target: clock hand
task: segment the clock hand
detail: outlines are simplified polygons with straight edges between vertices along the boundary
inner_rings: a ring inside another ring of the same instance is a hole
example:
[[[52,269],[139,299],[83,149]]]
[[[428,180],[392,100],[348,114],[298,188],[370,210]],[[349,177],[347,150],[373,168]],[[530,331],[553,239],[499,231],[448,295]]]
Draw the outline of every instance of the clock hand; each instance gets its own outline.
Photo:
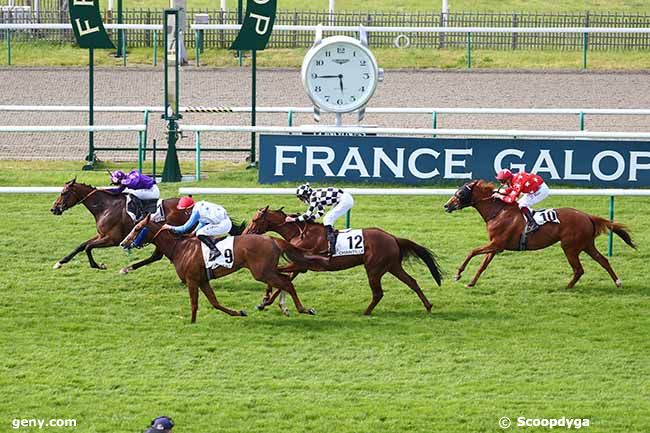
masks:
[[[338,78],[341,76],[339,75],[321,75],[319,76],[315,77],[317,78]]]
[[[337,77],[339,77],[340,84],[340,88],[342,94],[343,92],[343,75],[341,74]]]

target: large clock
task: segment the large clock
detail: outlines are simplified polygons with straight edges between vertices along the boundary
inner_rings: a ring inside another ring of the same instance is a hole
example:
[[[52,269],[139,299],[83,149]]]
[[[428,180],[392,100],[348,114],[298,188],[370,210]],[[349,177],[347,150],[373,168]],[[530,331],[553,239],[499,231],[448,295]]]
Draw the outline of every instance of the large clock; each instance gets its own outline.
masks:
[[[316,43],[307,53],[303,61],[301,73],[303,85],[315,107],[324,111],[339,113],[345,113],[357,110],[365,106],[374,93],[381,74],[374,56],[369,49],[358,40],[347,36],[333,36]]]

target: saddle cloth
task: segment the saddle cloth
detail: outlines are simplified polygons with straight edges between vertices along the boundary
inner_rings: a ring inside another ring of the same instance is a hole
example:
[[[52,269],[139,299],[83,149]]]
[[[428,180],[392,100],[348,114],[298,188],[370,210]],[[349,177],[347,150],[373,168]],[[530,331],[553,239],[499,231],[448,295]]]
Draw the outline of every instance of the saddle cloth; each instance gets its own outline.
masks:
[[[126,209],[128,214],[132,219],[135,222],[148,213],[151,214],[154,222],[161,222],[165,219],[162,203],[163,199],[145,200],[141,200],[128,193],[126,203]],[[142,215],[136,215],[135,212],[140,206],[141,204]]]
[[[357,229],[353,230],[349,229],[348,230],[340,231],[337,238],[336,246],[336,250],[334,257],[338,256],[359,255],[363,255],[365,251],[363,233],[361,229]]]
[[[232,268],[234,261],[234,250],[233,246],[235,237],[229,236],[217,243],[217,249],[222,253],[218,258],[211,262],[209,261],[210,251],[209,247],[202,242],[201,243],[203,257],[206,269],[213,269],[219,267]]]
[[[555,209],[542,209],[534,211],[533,217],[536,223],[540,226],[548,222],[555,223],[559,224],[560,222],[559,218]]]

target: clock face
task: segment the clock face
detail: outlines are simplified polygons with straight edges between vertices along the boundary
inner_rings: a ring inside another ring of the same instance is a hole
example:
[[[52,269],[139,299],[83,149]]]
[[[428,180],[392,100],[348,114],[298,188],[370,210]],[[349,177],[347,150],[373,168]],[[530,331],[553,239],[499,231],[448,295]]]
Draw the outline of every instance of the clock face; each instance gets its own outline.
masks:
[[[340,39],[317,47],[311,58],[306,59],[308,63],[303,66],[303,79],[307,92],[314,104],[324,110],[334,112],[348,112],[353,111],[365,105],[373,94],[377,84],[377,69],[375,60],[370,52],[354,42],[342,41]]]

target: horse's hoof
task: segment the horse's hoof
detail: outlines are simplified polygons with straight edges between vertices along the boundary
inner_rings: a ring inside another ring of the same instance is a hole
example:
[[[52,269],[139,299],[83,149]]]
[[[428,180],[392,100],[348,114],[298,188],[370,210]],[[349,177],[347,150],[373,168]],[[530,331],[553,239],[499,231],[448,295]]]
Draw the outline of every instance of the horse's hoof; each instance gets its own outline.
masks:
[[[262,311],[266,308],[261,304],[257,305],[255,307],[258,311]]]
[[[123,268],[118,272],[121,274],[128,274],[132,269],[129,267],[125,267]]]
[[[248,316],[247,312],[243,310],[240,310],[239,312],[240,316],[244,317]]]
[[[456,282],[460,280],[461,279],[461,275],[460,274],[456,274],[454,277],[454,281]]]
[[[615,283],[617,287],[617,288],[621,288],[622,286],[622,281],[619,279],[618,278],[615,282]]]
[[[98,265],[98,269],[102,270],[106,270],[107,268],[105,264],[103,263],[102,263]]]
[[[316,310],[313,308],[311,308],[307,310],[307,314],[312,315],[316,315]]]
[[[465,287],[469,289],[473,288],[474,286],[474,284],[466,284]]]
[[[53,264],[53,269],[58,269],[62,267],[62,264],[59,262],[57,262],[54,266]]]
[[[287,309],[282,309],[281,311],[284,316],[289,317],[291,316],[290,311]]]

